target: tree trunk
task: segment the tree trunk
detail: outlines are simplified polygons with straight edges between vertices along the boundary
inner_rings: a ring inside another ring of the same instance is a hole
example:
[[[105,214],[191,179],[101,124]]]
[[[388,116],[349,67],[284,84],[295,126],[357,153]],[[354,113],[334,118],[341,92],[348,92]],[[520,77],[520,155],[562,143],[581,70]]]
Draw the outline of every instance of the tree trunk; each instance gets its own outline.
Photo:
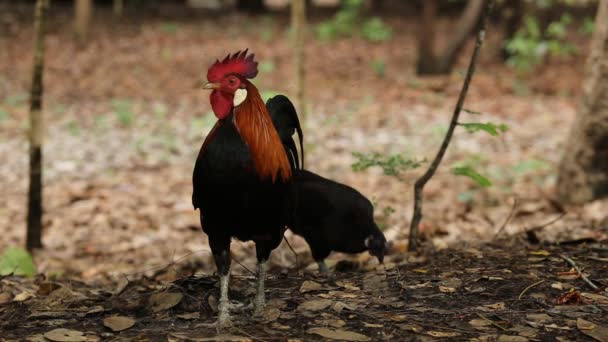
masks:
[[[35,35],[32,79],[30,93],[30,110],[29,155],[30,159],[29,166],[29,180],[26,247],[30,251],[36,248],[42,248],[41,236],[42,224],[42,167],[43,125],[42,110],[43,88],[44,48],[45,22],[45,18],[48,7],[48,0],[37,0],[35,12]]]
[[[506,2],[505,9],[506,13],[505,18],[505,27],[504,36],[502,40],[501,52],[501,56],[504,61],[508,60],[512,56],[506,47],[508,42],[512,40],[517,32],[521,28],[525,11],[525,4],[523,0],[514,0]]]
[[[81,43],[85,43],[88,34],[92,11],[92,0],[74,0],[75,21],[74,26],[75,33],[77,40]]]
[[[434,53],[435,36],[434,33],[428,34],[435,28],[431,27],[424,27],[427,25],[434,25],[437,9],[437,4],[436,0],[426,0],[423,4],[420,26],[423,34],[418,37],[419,41],[419,46],[425,49],[420,51],[417,66],[417,73],[422,75],[427,74],[446,74],[450,72],[472,31],[478,22],[484,5],[484,0],[469,0],[454,29],[453,33],[448,40],[445,49],[438,54]]]
[[[581,203],[608,196],[608,0],[600,0],[595,23],[595,30],[593,35],[590,55],[587,64],[587,72],[585,82],[583,86],[583,96],[577,117],[566,145],[565,153],[560,165],[557,183],[557,193],[561,201],[568,203]]]
[[[262,13],[266,11],[266,7],[264,3],[264,0],[237,0],[236,6],[238,11],[240,11],[250,13]]]
[[[113,12],[115,16],[120,17],[122,16],[124,9],[124,4],[123,0],[114,0],[113,3]]]
[[[294,59],[296,90],[297,108],[303,121],[305,121],[306,115],[305,84],[305,38],[306,16],[306,9],[305,0],[292,0],[291,18],[293,31]]]
[[[437,0],[425,0],[422,4],[418,35],[418,48],[417,73],[420,74],[431,73],[428,71],[432,70],[435,64],[435,51],[434,47],[435,41],[435,22],[438,6]]]

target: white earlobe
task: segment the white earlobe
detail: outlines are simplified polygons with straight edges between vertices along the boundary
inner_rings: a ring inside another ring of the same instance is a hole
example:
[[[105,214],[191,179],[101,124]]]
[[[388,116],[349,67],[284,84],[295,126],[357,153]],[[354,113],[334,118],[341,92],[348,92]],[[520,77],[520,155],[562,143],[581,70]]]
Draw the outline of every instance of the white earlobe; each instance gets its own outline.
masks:
[[[368,236],[364,241],[364,244],[366,248],[369,248],[371,239],[372,238]]]
[[[235,92],[233,100],[233,106],[236,107],[238,106],[246,99],[247,95],[247,90],[245,89],[237,89]]]

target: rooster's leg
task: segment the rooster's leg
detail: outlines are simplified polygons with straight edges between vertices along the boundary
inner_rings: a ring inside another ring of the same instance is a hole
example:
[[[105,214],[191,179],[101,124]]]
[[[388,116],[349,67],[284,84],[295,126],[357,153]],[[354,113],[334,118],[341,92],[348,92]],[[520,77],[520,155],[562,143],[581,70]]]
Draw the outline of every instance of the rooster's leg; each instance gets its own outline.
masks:
[[[230,305],[228,295],[230,272],[231,259],[230,252],[230,239],[227,243],[222,244],[218,241],[214,239],[210,239],[210,243],[220,279],[220,298],[218,308],[218,315],[217,330],[219,331],[232,325],[230,316],[229,307]]]
[[[324,260],[319,260],[321,261],[317,261],[318,266],[319,270],[320,273],[325,275],[329,275],[330,273],[330,271],[327,265]]]
[[[261,314],[263,312],[265,305],[265,289],[266,265],[266,260],[258,262],[257,271],[257,284],[256,282],[257,288],[256,295],[254,303],[255,307],[254,310],[254,314],[257,315]]]

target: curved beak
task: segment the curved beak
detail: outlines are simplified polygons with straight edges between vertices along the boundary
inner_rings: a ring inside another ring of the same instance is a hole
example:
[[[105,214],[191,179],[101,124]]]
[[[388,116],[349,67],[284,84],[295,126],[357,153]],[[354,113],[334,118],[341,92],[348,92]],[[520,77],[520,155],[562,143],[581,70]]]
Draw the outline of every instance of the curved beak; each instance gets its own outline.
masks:
[[[203,89],[207,89],[214,90],[219,88],[221,86],[217,83],[206,83],[205,85],[204,83]]]

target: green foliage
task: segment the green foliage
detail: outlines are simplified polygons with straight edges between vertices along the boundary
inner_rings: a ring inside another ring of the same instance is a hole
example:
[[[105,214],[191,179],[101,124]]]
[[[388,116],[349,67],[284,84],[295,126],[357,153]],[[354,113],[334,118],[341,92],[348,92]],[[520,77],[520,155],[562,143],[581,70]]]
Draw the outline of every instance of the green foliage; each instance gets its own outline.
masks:
[[[168,33],[173,34],[177,33],[179,29],[179,25],[177,23],[171,22],[165,22],[166,23],[162,23],[160,26],[161,31]]]
[[[396,210],[392,207],[390,205],[386,206],[382,209],[382,214],[377,218],[376,222],[378,227],[381,231],[385,231],[388,227],[388,222],[390,218],[390,217]]]
[[[80,127],[76,121],[75,120],[71,120],[67,125],[68,132],[73,136],[78,136],[80,132]]]
[[[513,167],[513,171],[519,174],[523,174],[545,170],[549,169],[550,165],[548,162],[541,160],[532,158],[532,159],[525,160],[518,163]]]
[[[32,277],[36,275],[37,273],[33,258],[27,251],[21,248],[12,247],[5,250],[5,251],[0,257],[0,276],[13,275]]]
[[[276,66],[273,60],[267,60],[259,63],[259,70],[263,73],[270,73],[274,71]]]
[[[355,35],[355,29],[358,28],[361,19],[361,13],[363,2],[362,0],[343,0],[339,11],[330,19],[319,24],[315,29],[317,37],[321,40],[331,40],[343,37],[349,37]],[[361,27],[360,32],[364,39],[376,42],[387,41],[392,37],[392,29],[383,22],[381,18],[377,17],[373,17],[365,21]]]
[[[115,115],[118,120],[122,125],[127,127],[131,126],[134,122],[135,114],[132,108],[132,102],[129,100],[113,100],[112,103],[112,107]]]
[[[0,122],[4,121],[5,120],[9,117],[9,115],[8,111],[7,111],[2,108],[0,108]]]
[[[4,101],[7,105],[12,106],[16,106],[22,104],[23,104],[27,101],[28,97],[29,96],[24,93],[17,93],[19,94],[10,95],[6,97]]]
[[[358,161],[354,163],[351,166],[354,171],[363,171],[374,166],[378,166],[383,169],[384,175],[397,176],[406,171],[420,167],[424,161],[418,161],[405,158],[401,154],[388,155],[384,155],[377,152],[366,154],[355,152],[352,154]]]
[[[272,16],[264,16],[262,19],[262,28],[261,37],[262,41],[266,42],[270,42],[274,37],[274,30],[275,32],[274,24],[274,20]]]
[[[585,17],[581,26],[579,29],[579,32],[585,35],[590,35],[594,32],[595,26],[593,18],[589,17]]]
[[[272,90],[262,90],[261,93],[262,100],[265,102],[270,98],[280,94],[279,92]]]
[[[489,179],[480,174],[471,167],[466,165],[462,166],[458,166],[452,167],[451,171],[454,175],[465,176],[471,179],[476,182],[479,186],[484,187],[490,187],[492,184]]]
[[[474,133],[479,131],[483,131],[493,136],[498,136],[501,132],[505,132],[508,130],[508,126],[504,124],[497,125],[488,121],[487,123],[458,123],[462,126],[470,133]]]
[[[523,26],[505,46],[511,56],[507,62],[511,66],[521,72],[529,72],[537,65],[541,63],[548,56],[568,56],[576,53],[576,47],[567,40],[567,30],[572,21],[572,17],[567,13],[562,15],[560,19],[549,24],[544,32],[540,27],[537,19],[531,16],[525,16]]]
[[[379,77],[384,77],[385,75],[386,64],[385,64],[384,60],[378,59],[371,61],[371,67],[376,75]]]
[[[367,20],[363,25],[361,32],[363,37],[369,41],[378,42],[387,41],[391,39],[392,35],[392,29],[383,22],[381,18],[377,17],[374,17]]]

